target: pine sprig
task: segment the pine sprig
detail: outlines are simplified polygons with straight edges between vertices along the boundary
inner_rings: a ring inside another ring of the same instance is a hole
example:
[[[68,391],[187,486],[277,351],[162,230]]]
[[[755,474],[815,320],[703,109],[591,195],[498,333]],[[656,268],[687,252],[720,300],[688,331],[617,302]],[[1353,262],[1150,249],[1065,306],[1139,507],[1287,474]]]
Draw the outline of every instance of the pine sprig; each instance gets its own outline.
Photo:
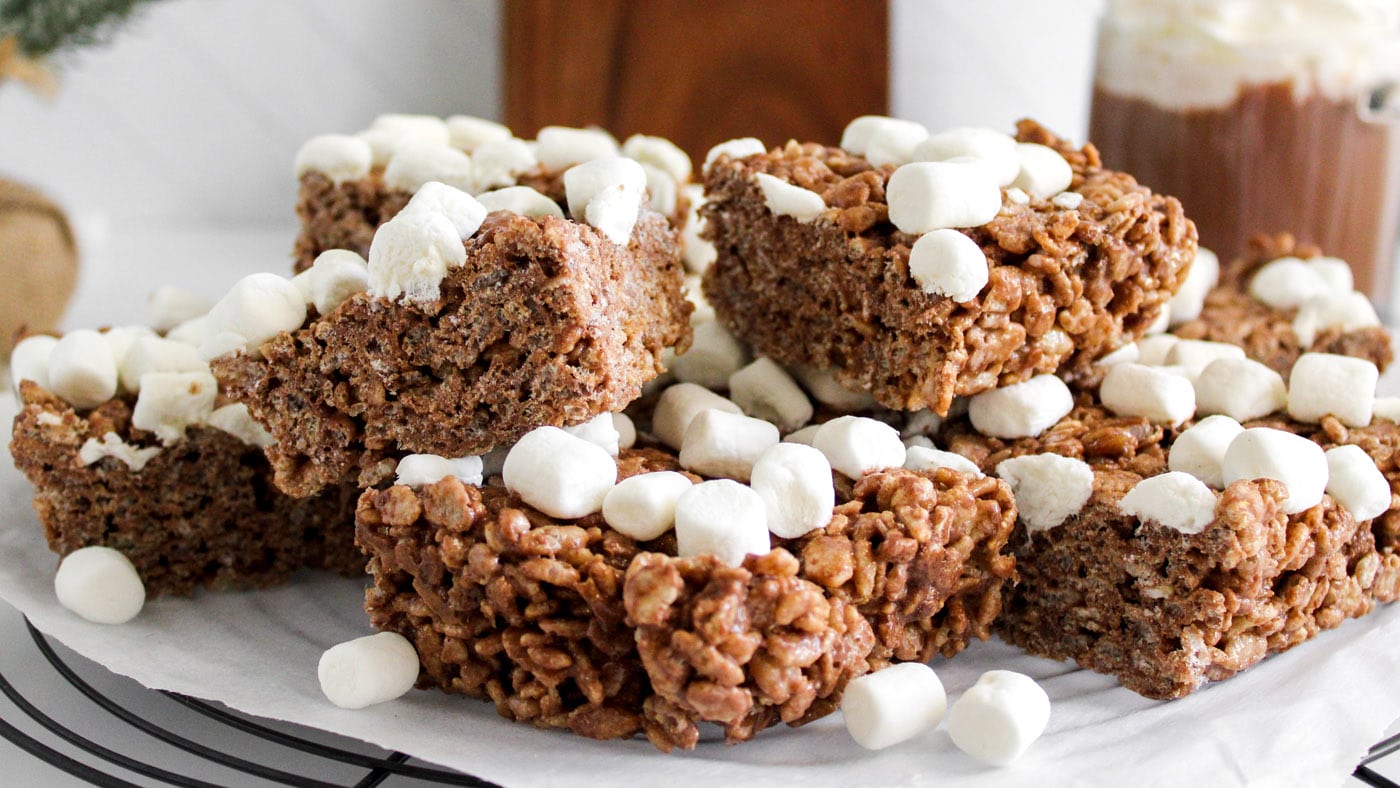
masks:
[[[27,57],[35,60],[106,42],[114,30],[129,18],[138,7],[148,4],[155,0],[0,0],[0,39],[12,37],[17,41],[20,52]]]

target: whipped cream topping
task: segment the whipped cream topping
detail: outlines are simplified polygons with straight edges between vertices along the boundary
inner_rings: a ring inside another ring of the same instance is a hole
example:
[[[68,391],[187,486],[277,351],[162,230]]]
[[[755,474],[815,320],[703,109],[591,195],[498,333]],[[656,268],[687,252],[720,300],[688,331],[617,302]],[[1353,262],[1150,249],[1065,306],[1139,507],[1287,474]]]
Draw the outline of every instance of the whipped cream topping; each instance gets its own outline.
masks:
[[[1366,95],[1388,81],[1400,78],[1400,0],[1110,0],[1100,34],[1097,85],[1110,93],[1146,99],[1171,109],[1230,105],[1242,87],[1288,82],[1299,101],[1317,93],[1333,101],[1348,101]]]

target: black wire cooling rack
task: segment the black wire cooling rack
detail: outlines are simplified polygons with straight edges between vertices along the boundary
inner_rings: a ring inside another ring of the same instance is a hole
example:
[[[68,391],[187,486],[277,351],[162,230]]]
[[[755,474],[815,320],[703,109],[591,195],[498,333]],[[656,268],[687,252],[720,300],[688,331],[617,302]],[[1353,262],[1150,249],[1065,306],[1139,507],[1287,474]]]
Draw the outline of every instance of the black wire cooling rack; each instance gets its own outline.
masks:
[[[311,738],[316,732],[292,733],[203,701],[168,692],[161,693],[175,708],[190,711],[262,746],[272,746],[282,757],[258,760],[230,753],[135,713],[83,676],[26,618],[25,623],[36,648],[62,681],[71,686],[83,699],[146,737],[241,778],[253,778],[273,784],[311,788],[368,788],[395,781],[494,788],[495,784],[464,773],[410,763],[410,757],[398,751],[379,756],[345,745],[324,743]],[[0,671],[0,692],[21,714],[59,740],[90,757],[83,761],[25,732],[0,714],[0,736],[37,758],[77,778],[103,786],[138,786],[123,775],[142,777],[163,784],[196,788],[217,788],[222,784],[189,777],[127,754],[146,749],[139,745],[114,750],[48,714],[20,691]],[[1373,746],[1353,773],[1360,782],[1379,788],[1400,788],[1368,765],[1400,750],[1400,733]],[[350,770],[354,776],[329,782],[324,775],[331,764],[341,771]],[[295,768],[268,765],[270,761],[295,764]]]

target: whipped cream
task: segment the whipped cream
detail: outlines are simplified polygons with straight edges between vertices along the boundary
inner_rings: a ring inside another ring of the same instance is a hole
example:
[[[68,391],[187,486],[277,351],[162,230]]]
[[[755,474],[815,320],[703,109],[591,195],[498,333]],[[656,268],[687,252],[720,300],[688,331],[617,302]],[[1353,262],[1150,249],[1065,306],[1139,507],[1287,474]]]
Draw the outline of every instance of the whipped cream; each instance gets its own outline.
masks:
[[[1400,0],[1111,0],[1100,33],[1097,86],[1110,93],[1141,98],[1169,108],[1217,107],[1231,104],[1243,87],[1288,82],[1299,101],[1318,94],[1335,101],[1351,101],[1400,76]]]

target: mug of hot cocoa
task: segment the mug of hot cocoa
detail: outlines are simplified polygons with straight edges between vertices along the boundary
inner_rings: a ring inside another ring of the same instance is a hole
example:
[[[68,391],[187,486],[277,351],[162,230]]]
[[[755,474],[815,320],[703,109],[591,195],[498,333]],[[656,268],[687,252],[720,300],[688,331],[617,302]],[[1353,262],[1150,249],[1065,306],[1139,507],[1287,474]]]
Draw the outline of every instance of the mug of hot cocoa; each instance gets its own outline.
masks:
[[[1287,231],[1352,264],[1357,288],[1382,304],[1388,300],[1400,206],[1400,56],[1400,0],[1110,0],[1100,30],[1090,134],[1108,166],[1130,172],[1151,189],[1177,196],[1198,226],[1201,243],[1228,260],[1243,252],[1249,238],[1257,233]]]

